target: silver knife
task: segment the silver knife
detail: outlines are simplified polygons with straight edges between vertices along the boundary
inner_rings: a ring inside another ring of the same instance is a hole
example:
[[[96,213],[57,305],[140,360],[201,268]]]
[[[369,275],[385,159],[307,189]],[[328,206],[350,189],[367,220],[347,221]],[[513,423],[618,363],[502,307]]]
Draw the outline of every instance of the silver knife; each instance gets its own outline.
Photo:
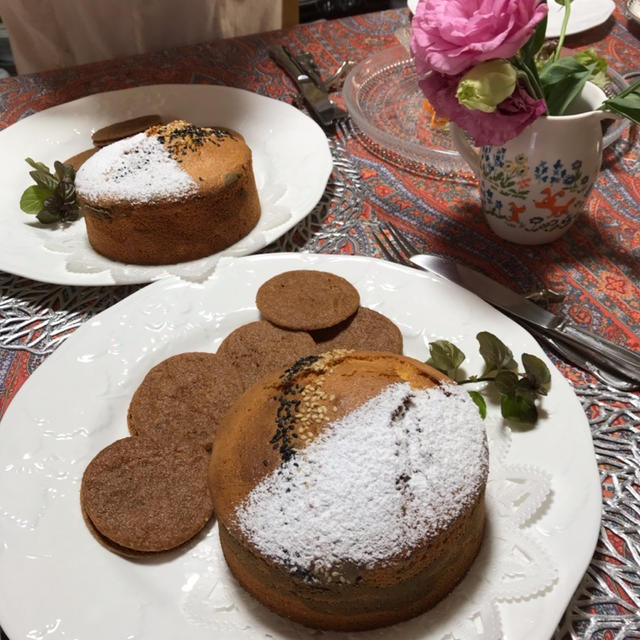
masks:
[[[592,359],[606,368],[611,369],[636,382],[640,382],[640,354],[605,339],[574,324],[562,317],[546,310],[505,286],[482,274],[466,266],[436,256],[416,255],[410,258],[413,263],[424,269],[454,282],[471,291],[486,301],[512,316],[523,320],[552,337],[587,352]]]
[[[347,116],[347,112],[335,105],[329,98],[327,92],[315,84],[309,76],[297,63],[287,48],[281,45],[273,45],[269,50],[272,57],[291,77],[310,108],[315,118],[324,126],[328,126]]]
[[[593,355],[584,350],[579,350],[573,346],[552,338],[548,334],[536,329],[531,325],[524,323],[523,324],[540,344],[563,358],[568,362],[584,370],[606,385],[622,391],[630,392],[640,390],[640,384],[620,375],[616,372],[595,363]]]

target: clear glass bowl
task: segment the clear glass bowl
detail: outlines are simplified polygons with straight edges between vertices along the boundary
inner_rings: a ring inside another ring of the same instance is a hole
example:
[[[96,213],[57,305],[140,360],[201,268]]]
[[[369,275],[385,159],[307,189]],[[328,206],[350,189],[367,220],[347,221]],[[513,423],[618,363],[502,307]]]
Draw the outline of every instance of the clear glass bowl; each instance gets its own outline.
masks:
[[[472,179],[471,170],[456,149],[451,138],[448,126],[430,127],[430,116],[424,108],[424,97],[419,87],[413,61],[404,46],[399,45],[375,53],[356,65],[346,78],[343,89],[345,105],[352,119],[362,134],[362,141],[370,150],[385,159],[417,173],[460,179]],[[606,129],[603,138],[603,148],[618,139],[629,123],[625,120],[612,122]],[[627,86],[627,82],[617,73],[610,70],[613,94]]]

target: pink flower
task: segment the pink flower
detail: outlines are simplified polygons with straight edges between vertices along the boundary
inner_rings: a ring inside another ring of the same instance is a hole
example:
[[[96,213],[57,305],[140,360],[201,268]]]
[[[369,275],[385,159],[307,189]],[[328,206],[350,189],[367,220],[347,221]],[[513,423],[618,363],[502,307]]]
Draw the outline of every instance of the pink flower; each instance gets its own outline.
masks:
[[[547,6],[539,0],[419,0],[412,23],[411,47],[419,76],[433,70],[445,74],[459,74],[478,62],[499,58],[511,58],[531,36],[537,23],[547,14]]]
[[[513,94],[500,103],[495,111],[490,113],[470,109],[459,103],[456,97],[456,90],[462,74],[453,76],[432,72],[419,81],[419,85],[438,116],[447,117],[467,132],[478,146],[491,145],[501,145],[515,137],[547,110],[544,100],[532,98],[521,85],[517,84]]]

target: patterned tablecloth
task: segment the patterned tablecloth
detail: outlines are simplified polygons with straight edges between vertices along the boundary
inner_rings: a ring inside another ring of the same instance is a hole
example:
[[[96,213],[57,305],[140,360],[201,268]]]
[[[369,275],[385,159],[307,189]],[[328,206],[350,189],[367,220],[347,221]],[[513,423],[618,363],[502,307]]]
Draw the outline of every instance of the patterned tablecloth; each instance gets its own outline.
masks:
[[[590,199],[589,210],[565,236],[548,246],[518,246],[500,240],[490,231],[481,212],[477,187],[469,181],[440,179],[406,170],[375,155],[349,121],[329,134],[335,167],[323,198],[312,214],[267,250],[308,250],[327,253],[379,255],[371,233],[386,221],[393,221],[425,252],[449,256],[466,263],[525,293],[547,287],[567,293],[556,309],[577,323],[632,349],[640,350],[640,181],[640,147],[637,129],[633,126],[605,152],[602,171]],[[279,42],[313,53],[325,73],[334,69],[342,59],[361,60],[375,51],[398,44],[393,32],[409,23],[408,10],[395,10],[300,26],[285,31],[240,38],[34,75],[0,80],[0,129],[40,110],[96,92],[161,83],[208,83],[240,87],[289,102],[297,101],[293,85],[268,56],[267,45]],[[556,634],[556,638],[640,638],[640,395],[617,392],[600,385],[588,375],[554,358],[554,362],[573,384],[591,423],[601,476],[604,507],[601,536],[591,564]],[[0,417],[33,370],[79,325],[138,288],[134,286],[100,287],[64,287],[40,283],[0,272]],[[622,74],[638,69],[639,28],[629,23],[620,5],[606,24],[567,40],[570,48],[593,46]]]

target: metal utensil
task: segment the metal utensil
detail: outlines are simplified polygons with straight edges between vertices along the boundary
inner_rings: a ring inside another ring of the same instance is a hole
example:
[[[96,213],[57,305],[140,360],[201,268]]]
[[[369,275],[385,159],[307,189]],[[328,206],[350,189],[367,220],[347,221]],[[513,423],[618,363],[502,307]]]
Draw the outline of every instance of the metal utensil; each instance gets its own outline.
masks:
[[[562,358],[589,373],[602,383],[618,390],[629,392],[640,390],[640,384],[619,376],[614,373],[604,369],[593,362],[588,354],[581,352],[574,348],[558,340],[553,339],[548,335],[531,327],[525,323],[524,325],[541,345],[554,352]]]
[[[346,60],[341,62],[334,73],[323,79],[322,75],[316,63],[313,55],[308,52],[304,51],[297,54],[293,54],[296,61],[299,65],[319,87],[328,93],[339,89],[343,80],[356,63],[350,60]]]
[[[320,88],[299,65],[292,54],[285,46],[275,45],[269,49],[271,56],[290,76],[294,81],[298,89],[304,98],[311,112],[317,121],[324,126],[328,126],[348,116],[346,111],[336,106],[329,98],[327,92]]]
[[[556,339],[549,332],[539,327],[507,312],[510,317],[519,322],[537,339],[555,351],[569,362],[592,374],[603,383],[620,390],[627,391],[638,389],[640,382],[640,370],[636,369],[634,376],[627,377],[620,372],[612,362],[603,357],[601,353],[585,347],[580,348]],[[416,268],[425,269],[408,258],[406,254],[413,254],[418,250],[391,224],[386,224],[389,235],[374,232],[374,237],[382,252],[388,260]],[[526,302],[534,307],[538,306],[522,298]],[[539,311],[546,312],[541,307]]]
[[[623,347],[572,323],[565,318],[546,310],[505,286],[482,274],[466,266],[435,256],[415,255],[410,257],[411,261],[423,268],[452,281],[468,289],[486,301],[512,316],[525,321],[550,337],[568,344],[589,354],[594,364],[616,372],[633,381],[640,383],[640,354]]]

